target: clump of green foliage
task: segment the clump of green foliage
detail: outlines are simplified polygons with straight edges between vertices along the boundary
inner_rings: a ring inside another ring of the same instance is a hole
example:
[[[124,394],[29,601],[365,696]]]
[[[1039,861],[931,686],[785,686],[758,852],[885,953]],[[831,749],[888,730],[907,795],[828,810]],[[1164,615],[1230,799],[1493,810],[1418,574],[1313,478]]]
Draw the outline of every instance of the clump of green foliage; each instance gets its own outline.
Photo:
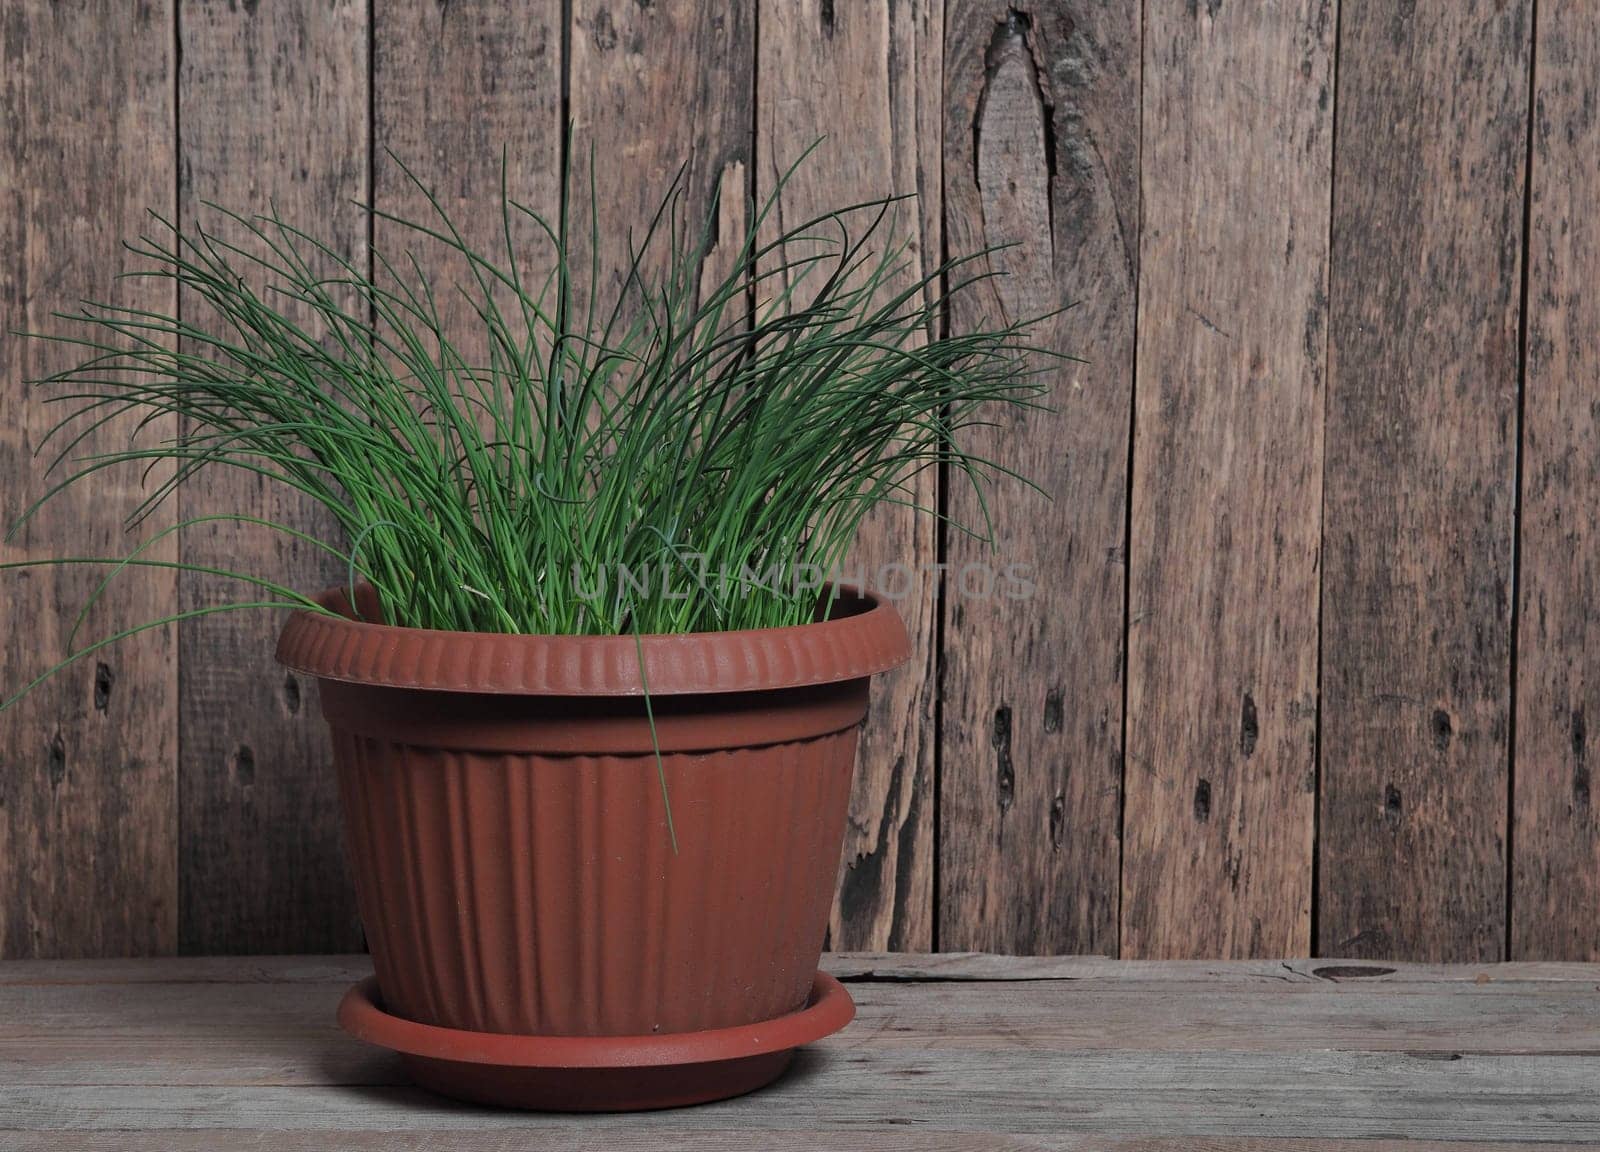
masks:
[[[371,583],[387,623],[422,628],[523,633],[642,634],[780,626],[814,619],[827,593],[799,575],[839,566],[865,513],[882,502],[910,501],[919,473],[943,466],[981,488],[1004,468],[962,451],[962,434],[994,404],[1034,406],[1045,389],[1022,322],[934,337],[945,302],[988,276],[986,252],[920,274],[892,225],[895,199],[852,205],[789,227],[774,224],[781,185],[761,208],[721,279],[703,282],[713,229],[685,227],[681,195],[670,194],[636,245],[617,298],[603,306],[604,277],[593,256],[579,269],[566,231],[510,197],[502,181],[496,255],[476,251],[433,196],[425,220],[376,213],[417,241],[412,252],[374,255],[370,272],[275,213],[250,217],[210,204],[213,223],[165,224],[129,246],[146,264],[131,275],[168,280],[181,290],[182,316],[87,303],[67,333],[44,337],[80,347],[82,362],[37,383],[66,411],[47,440],[63,473],[32,507],[110,467],[176,464],[131,516],[134,525],[209,467],[240,468],[296,490],[330,512],[340,536],[314,541],[292,526],[239,513],[221,518],[291,535],[340,557],[354,581]],[[131,413],[144,431],[161,417],[178,416],[182,436],[84,457],[76,454],[91,432]],[[258,573],[228,572],[253,590],[246,600],[189,613],[272,606],[323,609]],[[112,564],[111,575],[148,563],[146,549],[181,523],[150,537],[127,557],[44,561]],[[471,331],[449,331],[440,305],[446,291],[470,300]],[[443,249],[455,274],[424,275],[421,248]],[[623,572],[654,574],[645,587],[617,578]],[[532,232],[533,252],[514,241]]]

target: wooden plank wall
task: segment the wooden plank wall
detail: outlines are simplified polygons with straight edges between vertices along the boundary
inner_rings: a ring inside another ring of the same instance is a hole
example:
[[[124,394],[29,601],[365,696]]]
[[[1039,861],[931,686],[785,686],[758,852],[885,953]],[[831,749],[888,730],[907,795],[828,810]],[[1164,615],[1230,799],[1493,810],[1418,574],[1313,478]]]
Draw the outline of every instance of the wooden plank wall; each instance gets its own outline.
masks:
[[[188,620],[179,625],[179,948],[187,953],[333,950],[360,944],[353,899],[344,875],[338,829],[325,818],[337,806],[337,788],[326,769],[330,748],[312,686],[278,667],[271,657],[278,623],[267,614],[227,614]],[[178,210],[182,220],[204,218],[207,203],[265,211],[274,205],[285,220],[315,220],[341,257],[365,266],[368,240],[365,218],[350,202],[368,197],[368,15],[365,0],[292,0],[264,5],[179,4],[176,25],[178,51]],[[342,578],[337,560],[253,526],[214,521],[182,530],[179,549],[185,563],[263,572],[289,585],[327,587]],[[181,491],[180,510],[185,519],[246,511],[326,538],[335,526],[309,499],[241,470],[214,469]],[[185,572],[179,582],[180,607],[188,612],[239,597],[236,584]],[[186,321],[205,323],[197,300],[179,300]]]
[[[1600,697],[1600,452],[1600,30],[1579,0],[1143,0],[723,0],[693,5],[651,0],[148,0],[132,5],[0,0],[0,311],[6,328],[45,329],[82,294],[171,308],[155,288],[112,281],[146,208],[192,221],[209,199],[307,221],[358,265],[405,241],[348,202],[414,212],[422,201],[402,162],[459,209],[497,195],[503,153],[519,200],[557,215],[562,165],[598,181],[602,268],[624,263],[626,234],[682,166],[690,210],[717,208],[721,237],[737,236],[791,158],[826,137],[784,200],[795,213],[885,192],[917,193],[902,221],[916,269],[995,244],[1005,278],[946,310],[950,330],[1068,305],[1041,339],[1083,359],[1055,369],[1053,410],[976,433],[970,445],[1030,474],[1049,497],[1010,489],[996,504],[996,550],[898,509],[875,517],[857,558],[946,568],[903,605],[920,657],[879,687],[858,777],[829,940],[837,947],[1101,953],[1151,957],[1328,954],[1435,960],[1600,957],[1600,827],[1590,794]],[[0,956],[336,950],[358,946],[313,688],[271,665],[272,619],[224,616],[152,634],[72,670],[0,718]],[[92,576],[66,571],[7,574],[0,684],[13,687],[55,653]],[[22,385],[60,353],[6,337],[0,404],[0,511],[9,521],[41,490],[32,453],[50,415]],[[66,497],[0,553],[2,560],[119,549],[137,478]],[[275,576],[314,586],[335,578],[318,557],[210,523],[166,541],[165,558],[250,555]],[[154,573],[125,583],[95,623],[200,607],[224,593],[205,580]],[[314,522],[306,511],[240,477],[213,476],[155,521],[235,509]],[[980,563],[1026,565],[1030,599],[969,595]],[[930,475],[921,495],[971,523],[980,507],[963,486]],[[498,222],[460,212],[482,243],[499,246]],[[586,193],[568,207],[574,236],[591,223]]]
[[[40,491],[33,455],[52,422],[51,411],[28,396],[21,381],[68,365],[66,348],[12,338],[12,331],[49,329],[52,312],[90,293],[108,294],[112,276],[130,267],[119,241],[145,229],[152,209],[170,218],[175,209],[176,83],[172,4],[121,5],[109,16],[88,5],[6,4],[0,17],[0,82],[6,126],[0,157],[0,319],[5,383],[0,394],[0,511],[8,527]],[[0,955],[168,953],[179,945],[177,639],[168,631],[147,633],[51,681],[0,719]],[[80,567],[5,575],[0,677],[8,693],[47,667],[99,575]],[[136,476],[108,477],[95,488],[65,495],[3,549],[5,561],[58,556],[64,540],[76,554],[123,551],[121,521],[142,501]],[[178,585],[170,570],[149,569],[145,579],[122,583],[90,624],[165,617],[178,605]],[[121,303],[169,311],[175,302],[166,288],[125,282]],[[130,431],[126,424],[100,431],[89,450],[112,450]],[[170,536],[149,555],[170,562],[178,552]],[[149,526],[155,532],[176,522],[164,511]]]
[[[1310,935],[1316,752],[1318,531],[1323,403],[1334,11],[1330,0],[1300,0],[1259,10],[1244,5],[1150,5],[1146,12],[1141,237],[1128,612],[1128,693],[1121,926],[1126,949],[1141,956],[1305,954]]]
[[[1039,315],[1082,300],[1044,333],[1053,347],[1085,358],[1057,376],[1054,413],[1007,419],[968,446],[1031,475],[1049,495],[1013,491],[999,510],[995,551],[957,531],[946,535],[955,596],[945,595],[944,695],[941,788],[940,943],[954,950],[1116,952],[1122,759],[1125,547],[1139,221],[1139,149],[1140,33],[1137,5],[1075,4],[1027,13],[1003,3],[953,5],[948,9],[944,129],[946,220],[952,257],[1010,244],[998,258],[1007,276],[950,309],[954,331],[1002,316]],[[961,596],[962,573],[997,556],[1031,569],[1038,597],[1030,602]],[[971,487],[955,486],[949,494],[950,513],[965,524],[982,522]]]
[[[1590,607],[1600,601],[1600,403],[1600,301],[1595,271],[1600,263],[1600,113],[1600,24],[1582,6],[1541,4],[1538,14],[1527,250],[1525,386],[1522,427],[1521,548],[1515,751],[1516,783],[1512,820],[1511,948],[1513,956],[1593,956],[1600,948],[1600,813],[1593,805],[1591,772],[1597,753],[1589,727],[1600,714],[1600,623]]]
[[[819,136],[818,149],[785,188],[783,218],[791,222],[887,193],[921,197],[895,224],[909,245],[904,273],[885,287],[885,293],[903,291],[941,251],[938,193],[937,99],[942,15],[935,0],[882,4],[842,4],[821,0],[762,0],[754,125],[757,164],[752,185],[759,204],[772,194],[780,177]],[[860,766],[847,829],[841,885],[830,923],[829,942],[839,949],[931,949],[934,940],[933,827],[936,736],[933,685],[936,648],[935,584],[921,580],[900,604],[917,657],[879,683],[860,749]],[[869,516],[849,568],[867,573],[905,558],[935,556],[937,524],[905,507],[882,507]],[[937,505],[936,474],[919,476],[911,497],[929,508]]]
[[[1398,24],[1367,6],[1352,6],[1343,19],[1330,303],[1323,601],[1323,704],[1319,947],[1329,953],[1493,960],[1507,950],[1506,898],[1521,287],[1532,4],[1483,2],[1439,4],[1429,20]],[[1383,134],[1362,130],[1380,117],[1390,126]]]

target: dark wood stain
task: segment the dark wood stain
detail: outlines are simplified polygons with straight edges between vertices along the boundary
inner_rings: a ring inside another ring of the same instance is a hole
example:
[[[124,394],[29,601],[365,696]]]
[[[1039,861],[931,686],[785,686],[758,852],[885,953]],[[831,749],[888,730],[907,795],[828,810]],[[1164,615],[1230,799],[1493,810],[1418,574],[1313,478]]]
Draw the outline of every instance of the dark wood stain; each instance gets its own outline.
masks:
[[[1327,980],[1372,979],[1392,975],[1396,970],[1390,967],[1367,965],[1328,965],[1312,968],[1312,976]]]

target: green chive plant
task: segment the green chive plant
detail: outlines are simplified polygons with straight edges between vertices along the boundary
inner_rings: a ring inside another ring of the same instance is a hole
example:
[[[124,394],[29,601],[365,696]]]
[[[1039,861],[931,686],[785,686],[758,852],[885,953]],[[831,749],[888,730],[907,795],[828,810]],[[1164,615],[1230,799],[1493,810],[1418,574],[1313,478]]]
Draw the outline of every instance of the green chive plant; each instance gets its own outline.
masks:
[[[77,346],[82,361],[37,383],[65,411],[48,436],[56,480],[21,517],[19,528],[51,497],[112,467],[176,464],[130,517],[135,526],[208,467],[238,468],[294,489],[326,509],[342,533],[328,540],[241,511],[214,517],[293,537],[339,557],[352,580],[371,583],[385,623],[420,628],[516,633],[643,634],[796,625],[828,610],[814,574],[839,567],[865,514],[878,503],[911,502],[918,474],[942,466],[982,489],[1003,467],[962,450],[962,434],[994,404],[1036,406],[1045,388],[1022,322],[935,336],[945,302],[990,275],[984,252],[919,275],[892,226],[896,199],[870,200],[785,227],[776,211],[782,183],[761,207],[722,279],[702,283],[713,230],[686,227],[676,185],[636,244],[621,289],[606,307],[596,256],[578,268],[565,228],[512,199],[502,179],[496,254],[476,250],[431,193],[426,219],[373,212],[417,242],[407,253],[374,253],[370,272],[279,215],[249,216],[208,204],[213,222],[158,226],[129,247],[145,264],[130,275],[174,282],[185,302],[181,316],[89,302],[64,333],[42,338]],[[323,608],[263,574],[210,570],[251,589],[240,601],[146,622],[68,653],[67,663],[129,634],[193,615],[260,607]],[[24,562],[106,564],[105,584],[131,566],[190,566],[145,557],[149,547],[195,519],[153,533],[127,555]],[[124,449],[79,456],[90,433],[132,412],[140,428]],[[470,331],[448,330],[440,303],[447,291],[470,301]],[[426,276],[420,247],[442,248],[455,276]],[[148,443],[151,423],[176,415],[181,436]],[[531,254],[514,240],[530,227],[539,242]]]

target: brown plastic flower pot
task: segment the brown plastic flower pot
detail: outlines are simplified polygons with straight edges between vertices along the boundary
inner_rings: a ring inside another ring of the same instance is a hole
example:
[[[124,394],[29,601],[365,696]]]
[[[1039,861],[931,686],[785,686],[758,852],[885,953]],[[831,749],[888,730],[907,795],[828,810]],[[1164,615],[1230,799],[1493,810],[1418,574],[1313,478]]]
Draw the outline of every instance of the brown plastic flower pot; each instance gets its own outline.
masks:
[[[866,712],[870,676],[905,661],[909,642],[895,609],[868,594],[842,593],[829,620],[791,628],[649,637],[514,636],[395,628],[354,619],[342,590],[320,598],[341,616],[294,613],[277,646],[281,663],[320,679],[322,708],[330,726],[358,902],[376,970],[377,990],[353,990],[340,1018],[361,1036],[401,1049],[417,1082],[455,1096],[548,1109],[649,1107],[719,1098],[756,1087],[782,1072],[791,1048],[848,1022],[848,996],[819,984],[817,968],[839,861],[859,728]],[[360,617],[377,618],[369,590],[359,590]],[[635,1053],[625,1064],[606,1063],[617,1051]]]

